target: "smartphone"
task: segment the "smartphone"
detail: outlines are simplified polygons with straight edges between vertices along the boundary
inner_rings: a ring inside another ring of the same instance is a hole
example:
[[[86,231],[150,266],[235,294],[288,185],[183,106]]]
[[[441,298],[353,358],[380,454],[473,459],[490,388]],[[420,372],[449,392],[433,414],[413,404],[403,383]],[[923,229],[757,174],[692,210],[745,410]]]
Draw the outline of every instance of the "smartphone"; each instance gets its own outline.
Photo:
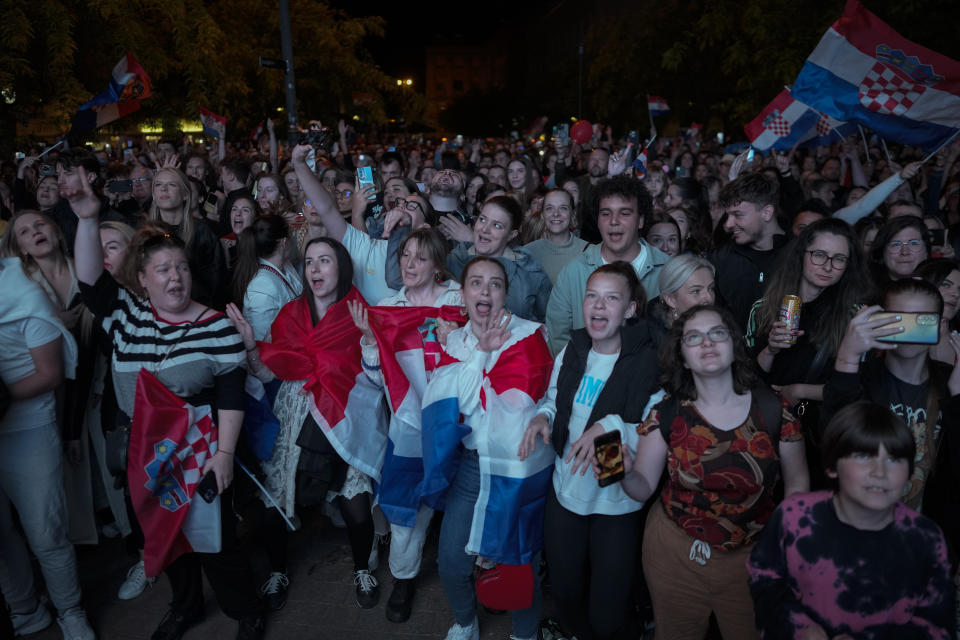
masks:
[[[268,163],[266,162],[262,162],[260,171],[264,173],[266,173],[268,170]]]
[[[394,152],[396,151],[396,147],[394,146],[390,146],[387,148],[388,152]]]
[[[628,132],[627,140],[628,138],[628,143],[632,143],[636,146],[639,142],[639,135],[636,130],[632,130]]]
[[[114,194],[128,193],[132,192],[132,180],[112,180],[107,183],[107,191]]]
[[[25,153],[23,152],[16,152],[15,155],[15,159],[19,161],[19,160],[23,160],[25,157]]]
[[[718,132],[716,135],[716,139],[719,144],[723,144],[725,136],[723,132]]]
[[[218,489],[216,477],[213,471],[211,469],[202,479],[200,483],[197,485],[196,492],[202,499],[208,503],[212,503],[218,494]]]
[[[134,154],[132,150],[133,149],[127,148],[123,150],[123,157],[125,163],[134,159]]]
[[[940,313],[886,311],[871,315],[871,320],[886,318],[895,319],[898,315],[901,319],[897,326],[903,327],[903,331],[897,334],[877,338],[877,341],[908,344],[920,344],[933,345],[939,342]],[[892,323],[883,328],[894,328]]]
[[[417,182],[416,184],[419,192],[421,193],[425,193],[426,191],[426,187],[425,183],[421,182]]]
[[[358,192],[368,187],[374,186],[373,174],[371,166],[364,166],[356,169],[356,173],[358,184]],[[371,196],[367,199],[372,200],[376,198],[376,194],[371,194]]]
[[[215,192],[211,192],[206,195],[203,207],[206,214],[211,215],[216,211],[217,204],[218,202],[218,198]]]
[[[596,457],[601,467],[598,483],[600,487],[608,486],[623,479],[625,474],[620,431],[611,431],[595,438],[594,443]]]

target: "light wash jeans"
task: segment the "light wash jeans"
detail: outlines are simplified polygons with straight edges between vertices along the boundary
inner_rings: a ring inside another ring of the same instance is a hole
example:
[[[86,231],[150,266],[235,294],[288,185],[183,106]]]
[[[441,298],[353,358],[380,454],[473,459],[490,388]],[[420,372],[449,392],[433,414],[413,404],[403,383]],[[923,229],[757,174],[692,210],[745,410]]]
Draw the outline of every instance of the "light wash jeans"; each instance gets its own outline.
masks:
[[[454,614],[457,623],[463,626],[470,625],[476,616],[476,597],[473,570],[477,557],[466,553],[465,548],[469,537],[474,509],[480,490],[480,475],[477,451],[465,450],[455,478],[446,495],[446,508],[441,529],[438,553],[439,573],[448,602]],[[513,635],[518,638],[529,638],[537,635],[542,604],[542,596],[539,577],[540,552],[533,557],[534,588],[533,601],[529,609],[512,611]]]
[[[0,434],[0,587],[11,610],[16,613],[29,613],[37,604],[34,577],[29,554],[23,539],[14,526],[13,509],[17,512],[29,545],[39,562],[51,601],[60,613],[82,604],[74,549],[67,539],[67,513],[63,482],[63,454],[57,425],[52,423],[37,428]]]

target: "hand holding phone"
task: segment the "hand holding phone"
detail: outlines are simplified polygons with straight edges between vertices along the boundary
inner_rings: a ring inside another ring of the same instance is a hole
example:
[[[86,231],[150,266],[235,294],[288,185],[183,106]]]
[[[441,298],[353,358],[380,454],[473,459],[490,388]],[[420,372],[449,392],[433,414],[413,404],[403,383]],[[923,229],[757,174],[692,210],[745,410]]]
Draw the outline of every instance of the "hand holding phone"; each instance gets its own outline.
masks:
[[[934,345],[939,342],[940,313],[895,311],[875,313],[870,317],[870,321],[886,319],[893,320],[900,318],[896,325],[903,328],[901,332],[888,336],[876,337],[877,341],[906,344],[917,344]]]
[[[196,488],[196,494],[200,496],[205,502],[210,503],[218,496],[218,488],[216,476],[213,470],[211,469],[206,474]]]
[[[363,191],[365,188],[374,186],[372,167],[368,166],[356,168],[356,172],[358,187],[358,191]],[[376,200],[376,194],[374,193],[368,197],[368,200]]]
[[[595,438],[594,445],[597,460],[600,467],[600,473],[598,479],[598,483],[600,487],[608,486],[623,479],[625,475],[625,470],[621,435],[619,431],[610,431]]]

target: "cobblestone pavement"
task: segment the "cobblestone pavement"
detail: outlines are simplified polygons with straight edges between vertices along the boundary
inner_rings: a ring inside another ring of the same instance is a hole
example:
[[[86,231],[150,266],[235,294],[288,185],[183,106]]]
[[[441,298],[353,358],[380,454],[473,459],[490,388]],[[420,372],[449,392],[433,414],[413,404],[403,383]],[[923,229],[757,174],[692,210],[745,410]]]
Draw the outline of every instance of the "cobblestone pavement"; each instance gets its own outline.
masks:
[[[405,624],[394,624],[385,619],[385,605],[393,585],[386,561],[387,548],[383,547],[380,566],[375,573],[381,584],[379,605],[369,610],[360,610],[355,603],[350,550],[345,531],[327,526],[307,526],[290,536],[291,563],[289,599],[284,609],[271,615],[267,622],[266,638],[270,640],[332,640],[443,639],[453,620],[445,599],[437,572],[435,530],[428,539],[412,616]],[[117,540],[107,540],[97,547],[77,547],[85,603],[91,623],[101,640],[147,640],[165,612],[170,598],[169,582],[163,576],[134,601],[121,601],[116,598],[117,590],[134,558],[126,553],[123,543]],[[233,639],[237,624],[220,612],[212,592],[207,584],[205,619],[185,633],[185,640]],[[480,612],[481,638],[506,639],[510,632],[510,615],[491,615]],[[59,628],[55,624],[45,631],[28,636],[29,640],[61,640]],[[252,550],[253,562],[258,579],[268,571],[265,556]],[[551,604],[546,598],[544,616],[550,612]]]

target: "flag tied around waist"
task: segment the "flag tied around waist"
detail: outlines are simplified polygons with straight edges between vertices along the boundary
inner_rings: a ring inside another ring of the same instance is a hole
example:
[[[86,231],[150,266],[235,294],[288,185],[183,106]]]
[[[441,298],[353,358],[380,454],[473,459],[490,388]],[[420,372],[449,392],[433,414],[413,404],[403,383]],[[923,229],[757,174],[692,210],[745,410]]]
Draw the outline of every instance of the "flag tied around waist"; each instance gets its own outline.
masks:
[[[804,65],[791,90],[792,96],[820,112],[843,121],[861,123],[885,138],[931,151],[937,148],[960,128],[960,63],[904,38],[869,11],[857,0],[848,0],[842,15],[825,34]]]
[[[436,335],[437,318],[462,324],[466,319],[460,307],[446,306],[441,308],[431,307],[370,307],[368,316],[371,328],[377,339],[381,371],[392,416],[389,427],[387,448],[378,488],[378,502],[387,520],[395,524],[410,527],[414,526],[420,503],[424,473],[423,466],[421,416],[422,399],[429,379],[439,363],[442,351]]]
[[[200,118],[204,134],[212,138],[219,139],[225,131],[227,121],[225,117],[217,114],[201,106],[199,108]]]
[[[792,149],[798,143],[802,146],[822,146],[841,141],[847,136],[857,133],[856,124],[843,122],[824,114],[819,113],[790,94],[788,90],[783,90],[758,116],[744,127],[745,132],[756,150],[765,151],[769,149],[786,150]]]
[[[347,306],[348,301],[360,302],[366,309],[366,304],[358,291],[353,289],[341,300],[331,306],[314,327],[308,301],[301,297],[290,302],[281,309],[271,328],[271,342],[258,342],[261,360],[281,380],[306,380],[303,388],[311,396],[310,410],[318,426],[344,461],[379,482],[387,441],[386,413],[382,400],[382,390],[364,374],[361,364],[360,332],[354,324]]]
[[[132,53],[128,53],[114,66],[108,88],[80,107],[74,117],[70,134],[79,134],[107,124],[136,111],[140,108],[140,101],[151,95],[151,79]]]
[[[546,392],[553,364],[541,325],[513,316],[509,326],[511,335],[498,357],[483,370],[478,390],[481,410],[470,410],[474,424],[464,424],[461,420],[462,402],[473,403],[475,399],[457,397],[467,380],[478,372],[467,370],[478,362],[464,363],[445,352],[423,398],[424,503],[442,511],[446,492],[454,480],[462,452],[460,444],[464,437],[472,435],[477,447],[481,479],[480,490],[474,511],[466,552],[480,555],[495,562],[516,565],[528,563],[542,547],[544,507],[551,480],[555,453],[551,447],[540,446],[524,461],[516,456],[523,435],[536,410],[536,405]]]
[[[138,376],[129,448],[127,475],[132,504],[144,533],[144,566],[147,577],[154,577],[184,553],[194,552],[217,553],[221,549],[220,509],[219,496],[211,504],[194,497],[204,464],[217,451],[217,431],[210,406],[195,407],[185,402],[170,391],[151,373],[142,368]]]

